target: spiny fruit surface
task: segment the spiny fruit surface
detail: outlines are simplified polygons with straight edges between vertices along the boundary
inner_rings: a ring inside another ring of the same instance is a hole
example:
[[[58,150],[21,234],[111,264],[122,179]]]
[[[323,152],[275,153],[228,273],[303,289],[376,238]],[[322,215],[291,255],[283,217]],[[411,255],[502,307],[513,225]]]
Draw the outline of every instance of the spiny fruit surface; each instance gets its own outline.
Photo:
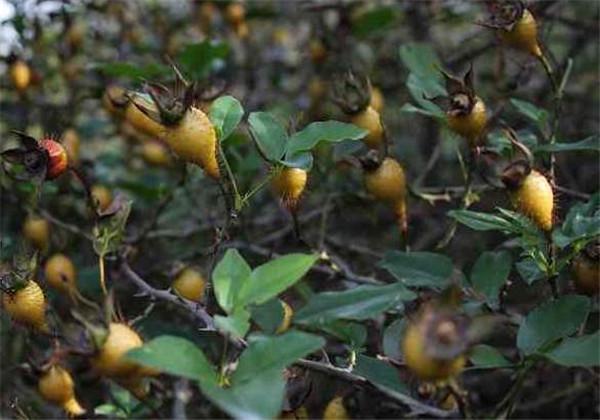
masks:
[[[161,138],[166,142],[175,154],[185,161],[197,164],[202,167],[207,174],[215,179],[219,179],[220,173],[217,157],[217,139],[214,127],[205,113],[194,107],[190,107],[180,121],[175,125],[166,127],[164,134]]]
[[[447,120],[449,128],[467,140],[471,146],[475,146],[478,144],[482,134],[487,124],[487,116],[485,104],[480,98],[476,97],[473,109],[467,115],[461,115],[447,114]]]
[[[45,219],[33,216],[29,216],[25,221],[23,227],[23,235],[34,247],[41,251],[45,251],[49,247],[50,227],[49,222]]]
[[[206,281],[200,272],[192,268],[187,267],[183,270],[176,278],[173,282],[172,286],[176,293],[182,297],[191,301],[200,302],[204,297],[206,285]]]
[[[511,30],[499,29],[500,36],[503,42],[510,46],[538,57],[542,57],[542,52],[540,48],[537,36],[537,24],[534,17],[528,9],[524,9],[521,17],[514,25]]]
[[[5,310],[11,317],[15,321],[25,324],[43,332],[48,332],[49,330],[46,320],[45,310],[46,304],[44,293],[38,284],[34,281],[30,279],[25,286],[13,293],[2,292],[2,303]]]
[[[306,186],[308,175],[307,171],[300,168],[285,167],[278,173],[274,176],[271,182],[274,192],[282,201],[285,206],[291,209],[295,208]]]
[[[91,193],[92,198],[100,210],[102,211],[106,210],[111,203],[113,199],[111,191],[106,187],[102,185],[97,184],[92,186],[90,193]]]
[[[405,364],[422,380],[431,381],[444,380],[457,375],[461,372],[466,362],[465,356],[461,355],[453,359],[446,360],[433,358],[427,355],[427,350],[425,346],[425,338],[423,333],[418,324],[411,324],[407,326],[402,343],[402,348]]]
[[[74,292],[76,288],[76,270],[71,260],[63,254],[55,254],[49,258],[45,266],[45,274],[47,283],[52,287],[64,293],[70,294]]]
[[[38,389],[43,398],[52,403],[62,407],[69,415],[73,416],[82,415],[85,411],[77,401],[75,397],[73,380],[68,371],[58,365],[54,365],[41,377],[38,383]]]
[[[32,76],[30,67],[22,60],[16,60],[10,67],[10,78],[13,84],[18,91],[23,92],[28,88],[31,83]]]
[[[379,200],[391,203],[395,203],[405,198],[406,194],[406,183],[404,171],[401,165],[394,159],[390,157],[386,157],[378,168],[372,171],[365,172],[365,183],[367,191]]]
[[[528,217],[543,230],[548,231],[552,229],[553,223],[553,218],[554,196],[552,188],[546,177],[537,171],[532,170],[524,179],[519,187],[512,193],[511,198],[514,206],[519,212]]]
[[[58,142],[52,139],[44,139],[40,141],[40,145],[48,154],[49,159],[47,166],[46,179],[52,180],[64,173],[66,171],[68,164],[68,157],[67,152],[63,146]]]
[[[145,108],[156,112],[156,108],[152,102],[138,95],[134,95],[134,99],[127,104],[125,111],[125,119],[137,130],[154,138],[160,138],[163,134],[165,130],[165,127],[148,116],[136,106],[133,102],[134,101]]]
[[[369,132],[362,140],[370,149],[378,149],[383,140],[383,127],[379,112],[375,110],[372,106],[368,106],[368,107],[351,118],[351,123]]]
[[[79,136],[75,130],[71,128],[65,130],[62,136],[62,143],[67,153],[69,163],[70,162],[75,163],[79,161],[80,145],[80,141]]]
[[[289,328],[291,324],[294,312],[291,306],[285,301],[281,301],[283,312],[283,318],[280,324],[276,330],[276,334],[280,334],[286,332]]]
[[[578,291],[590,295],[594,295],[600,293],[600,262],[580,255],[573,260],[572,268],[575,286]]]
[[[323,413],[323,420],[340,420],[349,419],[350,417],[343,403],[343,397],[339,396],[332,399],[327,405]]]
[[[138,369],[138,365],[133,362],[125,360],[124,355],[130,350],[142,346],[143,342],[141,338],[135,331],[125,324],[112,322],[114,323],[110,323],[107,337],[94,361],[94,366],[101,374],[112,377],[120,377],[133,374]]]

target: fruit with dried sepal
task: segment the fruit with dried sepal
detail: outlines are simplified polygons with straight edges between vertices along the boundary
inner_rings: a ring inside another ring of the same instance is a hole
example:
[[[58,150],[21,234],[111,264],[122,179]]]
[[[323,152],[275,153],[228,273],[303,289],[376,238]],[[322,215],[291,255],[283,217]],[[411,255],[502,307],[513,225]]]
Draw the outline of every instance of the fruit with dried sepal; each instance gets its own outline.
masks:
[[[43,292],[39,285],[33,280],[29,280],[23,284],[17,285],[14,290],[6,290],[2,292],[2,305],[4,309],[14,321],[24,324],[45,333],[49,332],[49,328],[46,319],[46,300]]]
[[[300,168],[284,167],[285,168],[274,169],[278,171],[272,178],[271,183],[274,193],[280,198],[282,202],[288,209],[292,210],[296,208],[304,190],[305,189],[308,177],[308,172],[305,170]]]
[[[74,383],[72,377],[69,372],[59,365],[52,365],[47,371],[43,373],[38,382],[38,388],[39,392],[45,400],[63,408],[69,416],[78,416],[84,414],[85,410],[78,402],[75,396],[74,389]]]

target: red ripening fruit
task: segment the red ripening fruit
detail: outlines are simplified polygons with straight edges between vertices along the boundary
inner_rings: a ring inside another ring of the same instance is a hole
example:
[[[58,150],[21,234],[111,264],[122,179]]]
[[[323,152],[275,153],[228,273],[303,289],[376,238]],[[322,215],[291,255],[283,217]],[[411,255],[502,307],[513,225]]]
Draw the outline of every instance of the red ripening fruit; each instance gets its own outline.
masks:
[[[48,160],[46,178],[50,180],[54,179],[64,173],[68,165],[68,159],[66,150],[60,143],[50,138],[47,138],[40,141],[40,147],[48,153]]]

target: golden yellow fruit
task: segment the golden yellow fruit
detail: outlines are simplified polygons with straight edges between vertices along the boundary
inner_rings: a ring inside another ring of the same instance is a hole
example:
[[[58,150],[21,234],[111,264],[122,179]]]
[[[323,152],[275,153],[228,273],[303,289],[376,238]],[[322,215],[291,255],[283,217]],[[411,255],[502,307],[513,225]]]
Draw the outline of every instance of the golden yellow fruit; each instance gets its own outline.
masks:
[[[38,383],[38,390],[44,399],[63,408],[70,416],[77,416],[83,414],[85,411],[78,402],[75,397],[73,380],[68,371],[57,365],[53,365],[40,379]]]
[[[351,123],[369,132],[362,140],[365,144],[365,145],[371,149],[378,149],[382,143],[384,131],[380,115],[372,106],[368,106],[366,109],[351,117]]]
[[[143,144],[142,149],[142,157],[148,164],[156,166],[168,166],[172,163],[171,160],[171,156],[166,146],[158,141],[148,141]]]
[[[143,342],[140,336],[132,329],[128,326],[122,323],[116,323],[112,322],[109,326],[108,334],[98,354],[94,360],[94,367],[102,374],[111,377],[121,377],[134,374],[138,371],[139,367],[136,363],[127,360],[123,357],[128,351],[142,346]]]
[[[45,266],[45,274],[47,283],[52,287],[64,293],[71,294],[76,290],[76,270],[71,260],[66,256],[62,254],[55,254],[49,258]]]
[[[235,2],[228,5],[226,9],[225,14],[227,20],[231,25],[236,26],[242,23],[245,19],[245,8],[242,4]]]
[[[308,175],[307,171],[300,168],[285,167],[272,178],[271,183],[273,190],[277,196],[281,199],[285,206],[291,209],[295,208],[306,186]]]
[[[553,223],[554,194],[551,186],[546,177],[537,171],[533,170],[523,179],[521,184],[516,190],[512,192],[511,197],[514,207],[521,213],[529,218],[544,231],[552,230]]]
[[[332,399],[327,405],[324,411],[323,416],[323,420],[342,420],[349,419],[350,417],[343,403],[343,397],[339,396]]]
[[[172,286],[175,292],[180,296],[191,301],[199,302],[204,298],[206,286],[206,281],[200,272],[192,268],[185,268],[176,278],[173,282]]]
[[[30,86],[32,79],[32,73],[30,67],[23,60],[18,60],[11,64],[9,71],[10,78],[14,86],[19,92],[23,92]]]
[[[281,301],[283,312],[283,319],[278,327],[274,333],[279,334],[286,332],[289,328],[291,324],[294,312],[291,306],[285,301]]]
[[[456,115],[448,113],[447,116],[447,122],[450,129],[466,139],[472,147],[476,146],[480,143],[481,137],[487,125],[487,114],[484,102],[478,97],[475,98],[475,103],[471,112],[465,115]]]
[[[49,245],[50,231],[50,225],[48,221],[42,218],[33,216],[29,216],[24,223],[23,228],[23,234],[26,240],[30,243],[37,249],[41,251],[46,251]]]
[[[99,210],[103,211],[107,209],[111,204],[113,199],[111,191],[106,187],[102,185],[97,184],[92,186],[90,191],[92,198],[94,202],[97,206]]]
[[[459,375],[465,365],[466,361],[464,356],[460,355],[453,359],[436,359],[428,355],[425,340],[424,333],[417,323],[407,325],[402,344],[402,349],[405,362],[409,369],[417,375],[422,380],[431,381],[444,380]]]
[[[371,95],[370,106],[376,111],[381,114],[383,110],[385,104],[385,100],[382,91],[377,87],[373,86],[371,89]]]
[[[29,280],[25,286],[13,293],[6,292],[2,292],[2,302],[4,310],[8,313],[13,320],[32,327],[43,332],[49,332],[45,314],[46,304],[44,293],[38,284],[34,280]]]
[[[139,95],[133,95],[133,99],[127,105],[125,109],[125,119],[137,130],[154,138],[161,138],[161,137],[165,131],[165,127],[148,116],[133,103],[133,100],[137,103],[147,109],[153,111],[157,111],[155,106],[151,101],[144,98]]]
[[[572,268],[575,286],[578,292],[590,295],[594,295],[600,293],[600,262],[597,260],[593,260],[585,256],[581,255],[573,259]]]
[[[390,203],[395,203],[400,200],[404,200],[406,196],[406,181],[404,171],[401,165],[394,158],[386,157],[378,168],[372,171],[365,171],[365,183],[367,191],[371,194],[378,200]]]
[[[207,175],[215,179],[220,179],[220,173],[217,155],[217,139],[215,129],[206,114],[195,107],[190,107],[180,121],[175,125],[166,127],[164,131],[164,135],[160,138],[165,141],[174,153],[186,162],[194,163],[202,167]]]
[[[521,17],[510,30],[500,29],[498,30],[501,40],[508,45],[516,49],[529,53],[538,58],[542,56],[542,52],[537,37],[537,24],[535,19],[528,9],[524,9]]]
[[[80,139],[77,133],[74,129],[70,128],[63,132],[62,138],[62,142],[61,142],[67,153],[68,161],[74,164],[79,163],[80,143]]]

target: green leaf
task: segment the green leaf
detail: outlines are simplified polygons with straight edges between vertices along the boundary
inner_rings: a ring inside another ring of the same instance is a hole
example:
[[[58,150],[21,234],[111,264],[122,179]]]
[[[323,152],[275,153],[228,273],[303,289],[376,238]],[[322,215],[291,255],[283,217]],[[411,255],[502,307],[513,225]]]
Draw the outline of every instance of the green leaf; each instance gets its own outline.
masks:
[[[353,34],[359,37],[365,37],[370,35],[373,33],[382,31],[387,29],[396,22],[397,15],[396,10],[391,7],[380,7],[368,11],[359,15],[352,25],[352,30]]]
[[[362,376],[374,384],[381,387],[390,389],[397,392],[404,393],[409,393],[409,388],[407,385],[400,381],[399,376],[395,368],[383,361],[378,359],[359,354],[357,358],[357,364],[353,371],[357,375]]]
[[[276,418],[281,409],[285,392],[285,383],[281,371],[267,370],[256,375],[247,382],[224,389],[213,385],[201,384],[201,388],[204,394],[214,403],[224,411],[234,418],[248,420],[259,420]]]
[[[577,241],[591,239],[600,235],[600,194],[596,193],[585,203],[577,203],[570,208],[565,220],[560,228],[553,231],[553,239],[557,246],[563,248]]]
[[[318,328],[326,333],[331,335],[346,343],[348,343],[352,348],[357,349],[363,346],[367,338],[367,331],[365,326],[359,323],[350,321],[336,320],[318,326]]]
[[[401,346],[400,346],[406,325],[406,322],[404,318],[396,320],[386,327],[384,332],[383,339],[383,351],[386,356],[395,359],[399,360],[401,357]]]
[[[529,285],[538,280],[545,278],[545,274],[540,268],[536,262],[531,258],[526,258],[514,264],[521,277],[525,282]]]
[[[415,75],[416,74],[410,73],[407,79],[406,85],[412,97],[416,101],[420,108],[424,109],[430,113],[434,117],[440,119],[444,119],[445,117],[444,111],[436,104],[427,98],[433,98],[445,95],[445,88],[435,80],[431,79],[424,79]]]
[[[436,289],[442,289],[447,285],[453,274],[454,270],[453,261],[444,255],[426,252],[410,252],[388,251],[378,265],[387,270],[396,278],[404,284],[414,287],[428,287]]]
[[[238,365],[231,379],[233,385],[251,381],[252,378],[266,371],[271,370],[279,372],[286,367],[301,358],[319,349],[325,345],[325,340],[318,336],[299,331],[293,330],[278,336],[269,336],[254,334],[249,337],[249,343],[247,348],[242,354],[239,359]]]
[[[366,136],[369,132],[352,124],[335,121],[322,121],[312,123],[300,131],[292,135],[287,145],[287,153],[293,154],[300,151],[309,151],[316,147],[320,142],[337,143],[346,140],[359,140]]]
[[[471,362],[477,367],[484,368],[495,368],[510,367],[512,364],[495,348],[489,345],[481,344],[482,345],[477,345],[472,348],[470,358]]]
[[[126,356],[129,359],[146,366],[157,369],[163,372],[196,380],[204,383],[217,384],[217,378],[215,370],[202,351],[192,342],[186,339],[179,337],[165,335],[156,338],[150,341],[141,347],[129,351]]]
[[[515,232],[510,222],[503,218],[496,215],[468,210],[453,210],[448,212],[448,216],[453,218],[459,222],[475,230],[479,231],[498,230],[508,232]]]
[[[228,313],[232,313],[235,306],[235,302],[237,294],[240,289],[248,280],[252,271],[250,267],[236,249],[228,249],[223,257],[213,271],[212,280],[215,291],[215,295],[220,306],[224,310]]]
[[[532,150],[536,153],[541,152],[553,152],[551,153],[574,151],[600,151],[600,136],[591,136],[583,140],[575,142],[559,142],[552,144],[545,144],[539,145]]]
[[[398,305],[402,302],[414,299],[416,295],[405,287],[401,282],[384,286],[374,286],[366,285],[339,292],[325,292],[314,295],[304,307],[296,313],[295,323],[321,325],[338,319],[355,320],[363,320],[372,318],[377,315]]]
[[[312,168],[313,162],[313,156],[311,152],[298,152],[293,154],[286,153],[285,158],[279,161],[279,163],[285,166],[295,168],[299,168],[308,171]]]
[[[443,77],[439,70],[442,66],[439,58],[431,45],[424,43],[413,42],[411,43],[404,43],[400,48],[400,57],[404,65],[416,76],[425,80],[430,79],[436,82],[440,85],[443,85]]]
[[[476,291],[484,295],[487,301],[493,308],[497,308],[499,301],[499,291],[506,281],[511,270],[512,262],[511,255],[504,250],[499,252],[485,252],[480,255],[473,268],[471,274],[471,283]]]
[[[257,146],[266,159],[272,162],[278,162],[283,156],[287,145],[288,137],[285,129],[280,123],[272,114],[265,112],[252,112],[248,119],[249,127]]]
[[[244,308],[238,308],[229,316],[214,315],[215,326],[221,331],[231,335],[237,338],[243,338],[247,333],[249,331],[250,325],[249,321],[250,315]]]
[[[306,273],[318,259],[318,255],[312,254],[288,254],[268,262],[254,269],[249,278],[241,287],[237,300],[236,305],[241,306],[252,304],[261,304],[276,296],[287,289],[302,278]]]
[[[586,320],[590,307],[590,299],[584,296],[574,295],[567,295],[552,301],[542,304],[530,312],[520,327],[517,336],[517,345],[524,353],[529,354],[537,351],[544,346],[559,338],[565,337],[577,331],[578,327]]]
[[[572,367],[595,367],[600,365],[600,331],[596,331],[595,333],[578,337],[565,339],[555,348],[544,355],[554,362],[561,365]]]
[[[168,75],[170,71],[167,67],[157,64],[149,64],[142,66],[121,62],[113,62],[111,63],[105,63],[99,64],[95,67],[105,75],[109,77],[115,77],[126,78],[134,80],[145,79],[152,79],[163,76]]]
[[[284,311],[282,303],[279,299],[272,299],[261,305],[251,307],[251,317],[265,333],[272,334],[275,332],[281,323],[284,317]]]
[[[436,117],[441,118],[443,115],[442,111],[438,108],[438,112],[431,111],[423,108],[421,108],[409,103],[405,103],[400,109],[400,112],[407,113],[416,113],[424,115],[431,117]]]
[[[231,96],[223,96],[216,99],[211,105],[209,115],[211,121],[219,134],[219,141],[225,141],[235,129],[241,120],[244,113],[243,107],[237,99]]]
[[[544,110],[529,102],[513,98],[509,100],[513,106],[517,109],[517,111],[537,124],[538,128],[541,130],[543,130],[548,119],[548,112]]]
[[[193,80],[198,80],[204,78],[210,71],[217,61],[225,59],[229,53],[229,45],[218,41],[211,41],[207,40],[199,43],[189,44],[177,55],[177,61],[186,75]]]

